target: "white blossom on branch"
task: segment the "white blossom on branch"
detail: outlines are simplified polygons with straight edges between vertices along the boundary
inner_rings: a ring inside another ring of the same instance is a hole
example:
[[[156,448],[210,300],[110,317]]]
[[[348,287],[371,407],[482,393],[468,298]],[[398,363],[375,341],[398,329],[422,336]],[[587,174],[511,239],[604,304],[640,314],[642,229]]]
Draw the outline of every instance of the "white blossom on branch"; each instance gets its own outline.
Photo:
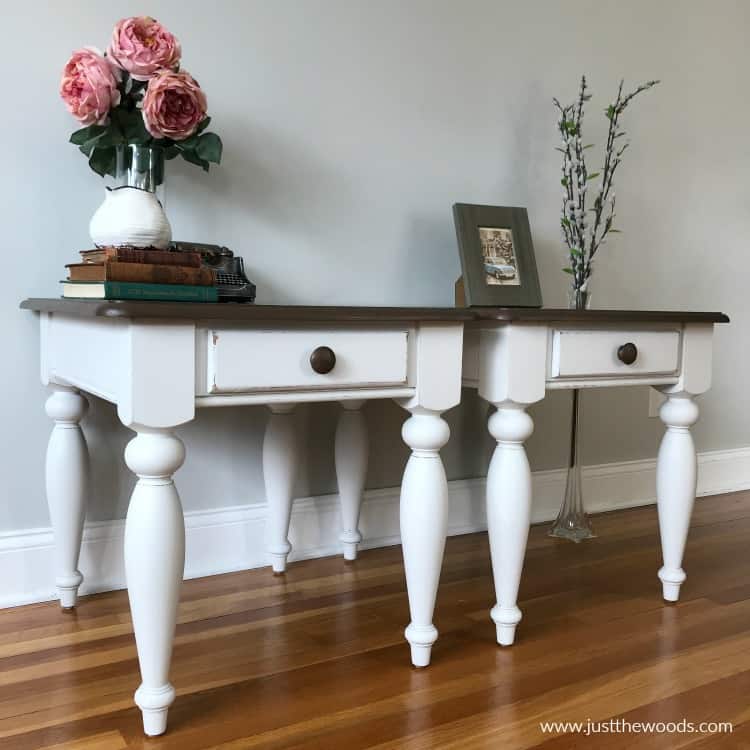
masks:
[[[585,76],[583,75],[576,102],[563,107],[556,98],[552,100],[559,113],[557,124],[562,143],[556,150],[562,153],[562,178],[563,196],[561,222],[562,235],[568,249],[568,265],[563,270],[571,275],[573,289],[585,291],[593,269],[593,259],[608,234],[620,231],[613,227],[616,201],[613,186],[613,179],[624,153],[630,144],[619,140],[627,134],[619,129],[620,116],[634,97],[658,84],[658,80],[647,81],[628,94],[622,94],[624,82],[620,82],[616,99],[604,110],[609,123],[603,166],[599,171],[588,173],[585,152],[594,144],[583,144],[582,129],[585,102],[590,100]],[[588,183],[597,179],[601,180],[591,208],[586,207]],[[586,221],[587,212],[593,214],[593,223]]]

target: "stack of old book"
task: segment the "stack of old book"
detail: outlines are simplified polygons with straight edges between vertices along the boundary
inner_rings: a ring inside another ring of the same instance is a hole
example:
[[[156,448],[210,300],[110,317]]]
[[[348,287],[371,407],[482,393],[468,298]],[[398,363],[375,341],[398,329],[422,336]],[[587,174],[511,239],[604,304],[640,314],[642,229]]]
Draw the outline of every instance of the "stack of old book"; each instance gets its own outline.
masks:
[[[115,247],[104,247],[80,252],[82,262],[65,265],[69,276],[63,283],[63,296],[69,298],[124,300],[218,302],[215,274],[210,268],[202,267],[200,253],[147,248]]]

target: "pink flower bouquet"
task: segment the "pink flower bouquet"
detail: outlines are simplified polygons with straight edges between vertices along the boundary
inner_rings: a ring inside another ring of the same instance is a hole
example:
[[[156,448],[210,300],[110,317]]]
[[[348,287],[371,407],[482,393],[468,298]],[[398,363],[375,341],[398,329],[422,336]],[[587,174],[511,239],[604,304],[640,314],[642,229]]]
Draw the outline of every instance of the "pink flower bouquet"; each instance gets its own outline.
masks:
[[[180,69],[181,49],[179,41],[155,19],[145,16],[123,19],[116,24],[107,51],[103,53],[95,47],[85,47],[74,52],[63,69],[60,93],[69,111],[84,127],[74,132],[70,139],[88,158],[90,167],[100,175],[115,174],[117,146],[142,145],[162,148],[167,160],[180,155],[187,161],[208,171],[210,162],[220,163],[223,143],[217,134],[205,131],[209,123],[206,96],[195,79],[186,71]]]

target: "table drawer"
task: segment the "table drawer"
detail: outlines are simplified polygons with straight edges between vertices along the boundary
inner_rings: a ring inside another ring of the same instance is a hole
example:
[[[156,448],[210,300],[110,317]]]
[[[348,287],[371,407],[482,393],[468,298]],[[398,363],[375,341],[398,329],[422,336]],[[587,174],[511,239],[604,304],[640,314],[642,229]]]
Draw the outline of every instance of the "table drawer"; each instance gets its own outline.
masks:
[[[667,375],[676,374],[679,368],[681,335],[678,330],[665,330],[657,331],[557,329],[553,331],[550,371],[550,378],[574,378],[578,377]],[[629,362],[635,353],[635,360]]]
[[[257,390],[382,386],[406,384],[408,368],[408,330],[350,330],[304,329],[299,331],[215,329],[208,331],[207,358],[206,357],[208,393],[233,393]],[[335,363],[330,371],[324,374],[315,371],[311,363],[311,354],[323,346],[329,348],[335,354]]]

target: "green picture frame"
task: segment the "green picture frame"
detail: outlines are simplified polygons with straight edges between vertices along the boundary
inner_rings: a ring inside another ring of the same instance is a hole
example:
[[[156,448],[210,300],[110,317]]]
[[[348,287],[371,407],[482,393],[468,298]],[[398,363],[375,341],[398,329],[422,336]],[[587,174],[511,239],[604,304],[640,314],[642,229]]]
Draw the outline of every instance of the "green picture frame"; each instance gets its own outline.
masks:
[[[463,276],[463,283],[466,306],[521,307],[542,308],[542,298],[527,212],[526,208],[493,206],[457,203],[452,207]]]

